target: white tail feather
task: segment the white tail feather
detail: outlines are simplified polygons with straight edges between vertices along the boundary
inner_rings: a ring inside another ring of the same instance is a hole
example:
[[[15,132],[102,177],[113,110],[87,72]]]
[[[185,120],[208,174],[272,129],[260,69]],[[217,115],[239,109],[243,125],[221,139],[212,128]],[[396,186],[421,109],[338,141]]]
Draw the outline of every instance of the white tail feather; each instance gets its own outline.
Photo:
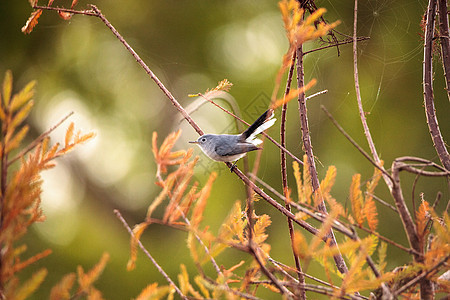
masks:
[[[273,113],[271,117],[271,118],[256,129],[246,140],[246,141],[251,142],[256,145],[255,142],[258,139],[255,139],[256,135],[273,126],[276,121],[276,120],[274,117],[272,120],[273,115]],[[261,139],[260,141],[259,139],[260,143],[258,143],[258,144],[262,143]]]

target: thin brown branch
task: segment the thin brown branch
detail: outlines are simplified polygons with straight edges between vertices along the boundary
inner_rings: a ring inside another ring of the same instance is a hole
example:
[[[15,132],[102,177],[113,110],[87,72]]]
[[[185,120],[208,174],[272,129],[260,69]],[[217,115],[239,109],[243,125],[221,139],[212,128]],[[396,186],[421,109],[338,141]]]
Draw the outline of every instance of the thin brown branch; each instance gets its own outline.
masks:
[[[320,191],[320,185],[316,168],[309,130],[306,102],[304,93],[300,93],[298,97],[299,109],[303,147],[307,157],[309,165],[309,171],[311,178],[313,192]],[[296,50],[297,62],[297,88],[301,89],[304,85],[303,56],[302,45]],[[348,269],[342,255],[339,253],[334,256],[335,263],[339,271],[343,274],[347,273]],[[330,241],[330,246],[338,246],[332,229],[327,235]],[[327,214],[327,208],[323,200],[318,204],[318,208],[322,213]]]
[[[191,230],[189,231],[194,235],[198,242],[203,248],[205,252],[208,256],[212,264],[218,275],[224,276],[223,275],[223,274],[214,258],[211,254],[208,247],[204,244],[202,240],[199,236],[194,230],[195,229],[191,227],[191,224],[189,220],[185,215],[181,208],[177,205],[177,208],[179,212],[183,219]],[[228,285],[225,281],[224,285],[228,288],[230,287]]]
[[[371,156],[364,151],[353,139],[343,128],[329,112],[325,107],[325,106],[321,105],[321,109],[325,112],[328,117],[335,126],[353,145],[363,156],[371,162],[373,166],[380,170],[382,173],[388,177],[390,181],[394,181],[393,180],[390,174],[383,168],[376,163]]]
[[[307,51],[306,51],[302,54],[306,55],[310,53],[333,47],[341,45],[348,44],[353,42],[353,39],[349,39],[347,40],[340,41],[337,43],[335,43],[317,48]],[[370,37],[359,37],[358,36],[357,41],[362,41],[370,39]]]
[[[92,9],[103,22],[112,32],[116,37],[125,47],[135,59],[138,63],[146,72],[162,91],[175,107],[182,115],[186,120],[194,129],[199,135],[203,135],[204,133],[192,118],[164,85],[159,79],[145,63],[129,44],[125,40],[120,34],[106,18],[95,5],[90,5]]]
[[[332,299],[356,300],[366,299],[368,300],[369,298],[359,295],[349,295],[351,294],[344,295],[340,295],[336,296],[335,294],[335,290],[331,288],[317,285],[310,284],[306,284],[302,287],[307,291],[308,291],[328,296]],[[251,284],[257,284],[255,285],[266,284],[274,284],[268,280],[259,280],[257,281],[250,281]],[[281,281],[280,283],[284,286],[292,286],[293,284],[292,282],[288,281]]]
[[[273,259],[274,258],[269,257],[268,260],[278,267],[282,269],[285,276],[290,278],[292,280],[298,281],[289,274],[286,270],[293,272],[298,272],[298,270],[294,269],[291,267]],[[316,277],[310,275],[306,273],[303,273],[303,277],[304,276],[317,282],[326,286],[330,287],[334,289],[339,289],[339,287],[331,284]]]
[[[71,116],[75,113],[74,112],[70,112],[70,113],[63,117],[59,122],[54,125],[49,129],[38,137],[19,153],[12,159],[8,162],[8,165],[10,165],[27,154],[27,153],[33,149],[40,143],[52,132],[57,128]]]
[[[435,26],[436,0],[429,0],[427,12],[426,26],[424,48],[423,76],[424,105],[426,114],[427,122],[433,143],[439,158],[445,168],[450,171],[450,157],[440,130],[437,118],[434,104],[433,81],[433,71],[432,67],[433,49],[433,35]]]
[[[292,299],[294,295],[279,282],[275,275],[270,272],[265,266],[265,264],[260,256],[258,252],[260,251],[260,250],[256,244],[254,244],[250,239],[249,242],[249,248],[250,252],[260,267],[262,272],[268,277],[271,282],[272,283],[279,289],[280,293],[289,299]]]
[[[314,235],[318,234],[318,229],[306,222],[302,220],[298,220],[293,213],[289,211],[282,205],[268,195],[263,191],[253,182],[239,170],[236,166],[233,171],[246,185],[250,185],[253,190],[276,209],[299,225],[306,230]],[[231,169],[232,164],[228,162],[225,164]]]
[[[300,283],[298,291],[300,299],[306,299],[306,291],[301,287],[305,284],[305,280],[300,262],[299,256],[295,253],[294,248],[295,241],[294,240],[294,230],[292,220],[287,219],[288,225],[288,229],[290,237],[293,254],[294,261],[297,269],[298,278]],[[289,191],[287,175],[287,168],[286,153],[281,150],[281,165],[282,185],[285,197],[285,202],[285,206],[287,210],[291,211],[290,204],[286,200],[288,196],[287,194]],[[281,124],[280,129],[280,144],[284,147],[286,147],[286,125],[287,107],[288,103],[283,103],[280,121]],[[284,94],[285,98],[289,94],[291,86],[295,66],[296,52],[294,52],[291,63],[291,66],[288,74],[286,86]]]
[[[376,232],[362,226],[357,228],[365,231],[366,232],[376,236],[381,240],[394,246],[410,254],[412,254],[421,255],[421,254],[413,249],[409,248],[407,248],[395,242]]]
[[[438,191],[436,196],[435,200],[432,205],[432,209],[435,209],[438,204],[440,201],[442,197],[442,192]]]
[[[358,0],[355,0],[354,5],[354,19],[353,42],[353,52],[354,80],[355,86],[356,96],[360,118],[362,123],[364,133],[370,149],[373,158],[376,164],[383,168],[374,143],[367,123],[366,116],[363,108],[361,95],[360,88],[358,72],[357,56],[357,28],[358,6]],[[392,190],[392,182],[389,177],[383,173],[382,175],[385,182],[389,189]]]
[[[444,76],[446,80],[446,88],[449,100],[450,100],[450,43],[449,24],[447,6],[447,0],[439,0],[438,4],[439,16],[439,34],[441,50],[441,55],[444,73]]]
[[[63,8],[56,7],[44,6],[35,5],[31,8],[35,9],[50,10],[60,12],[64,12],[73,14],[77,14],[91,16],[98,16],[97,13],[92,10],[78,10]]]
[[[321,213],[315,213],[299,204],[295,202],[291,201],[288,203],[299,211],[313,218],[318,221],[323,223],[326,219],[325,215]],[[270,186],[270,185],[266,183],[258,177],[253,174],[249,174],[253,178],[265,188],[275,194],[277,197],[286,202],[288,199]],[[352,232],[344,225],[339,221],[335,220],[331,226],[336,230],[349,237],[353,236]],[[312,211],[315,208],[311,207]]]
[[[392,166],[393,188],[391,193],[393,197],[400,217],[410,245],[410,247],[419,253],[422,253],[422,249],[420,249],[416,226],[414,222],[406,205],[400,183],[399,172],[400,174],[401,168],[406,165],[394,159]],[[416,259],[420,259],[419,255],[415,254],[414,256]]]
[[[383,205],[389,208],[395,212],[397,212],[397,209],[393,206],[380,198],[377,196],[373,194],[366,192],[366,194],[370,196],[377,201]]]
[[[259,300],[262,299],[255,296],[232,289],[229,290],[229,291],[234,294],[243,298],[248,299],[255,300]],[[220,284],[216,281],[210,278],[206,277],[203,278],[210,284],[219,288],[220,289],[221,289],[227,288]]]
[[[450,256],[447,256],[431,268],[425,272],[423,272],[419,275],[400,287],[399,289],[395,291],[395,295],[399,295],[410,288],[415,285],[426,277],[430,274],[435,272],[450,259]]]
[[[398,162],[398,167],[401,167],[401,169],[416,174],[424,176],[435,177],[439,177],[450,176],[450,171],[446,170],[440,166],[429,160],[417,157],[407,156],[403,156],[405,157],[400,157],[395,160]],[[425,171],[421,168],[428,167],[434,167],[442,171],[440,172]],[[411,161],[417,162],[420,164],[408,164],[404,162]]]
[[[143,245],[140,240],[136,238],[132,230],[129,226],[125,219],[122,216],[119,210],[115,209],[114,212],[116,216],[121,222],[132,238],[135,239],[141,249],[145,254],[148,257],[158,270],[168,282],[175,290],[180,296],[181,298],[186,300],[188,299],[181,291],[168,275],[156,261],[148,251]]]

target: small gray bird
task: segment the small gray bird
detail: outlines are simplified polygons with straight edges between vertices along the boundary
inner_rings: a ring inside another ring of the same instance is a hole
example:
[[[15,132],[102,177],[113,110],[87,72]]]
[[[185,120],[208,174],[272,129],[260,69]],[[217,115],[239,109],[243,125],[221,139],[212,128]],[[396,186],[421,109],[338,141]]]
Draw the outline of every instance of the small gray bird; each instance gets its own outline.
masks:
[[[220,134],[208,134],[200,136],[196,141],[190,141],[189,143],[198,144],[203,152],[212,159],[216,161],[230,162],[235,161],[231,171],[235,165],[237,160],[243,157],[248,152],[263,149],[258,147],[257,146],[263,142],[261,140],[256,138],[256,135],[271,127],[275,122],[274,113],[271,108],[263,113],[260,117],[241,134],[236,135]]]

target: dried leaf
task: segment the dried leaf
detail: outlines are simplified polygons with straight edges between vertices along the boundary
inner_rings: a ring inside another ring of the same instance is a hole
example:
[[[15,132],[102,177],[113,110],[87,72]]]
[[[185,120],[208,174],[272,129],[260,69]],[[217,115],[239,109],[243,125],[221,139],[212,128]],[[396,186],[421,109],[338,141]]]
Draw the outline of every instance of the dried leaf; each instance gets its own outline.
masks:
[[[8,107],[9,105],[10,100],[11,96],[13,82],[13,78],[12,73],[10,70],[7,70],[5,74],[4,80],[3,83],[3,99],[5,107]]]
[[[73,0],[71,5],[71,9],[72,9],[77,5],[78,1],[79,0]]]
[[[298,195],[298,199],[300,203],[302,203],[306,202],[303,193],[303,188],[302,179],[301,177],[299,163],[295,161],[293,161],[293,166],[294,176],[296,180]]]
[[[102,294],[101,293],[98,289],[94,288],[90,288],[87,294],[87,300],[103,300]]]
[[[16,273],[20,271],[26,267],[36,262],[41,259],[46,257],[52,253],[52,250],[48,249],[47,249],[42,252],[37,254],[26,260],[22,262],[15,264],[13,267],[12,274]]]
[[[426,227],[431,216],[430,211],[430,207],[428,202],[422,199],[421,205],[420,206],[416,214],[416,219],[417,233],[419,240],[421,243],[421,245],[424,245],[425,237],[426,236],[428,232]]]
[[[304,155],[303,160],[303,193],[307,201],[307,204],[310,205],[311,203],[311,196],[313,192],[312,188],[312,184],[310,170],[310,165],[308,159],[306,155]]]
[[[190,184],[190,182],[194,173],[193,169],[194,165],[189,163],[187,166],[180,166],[177,172],[179,175],[176,181],[177,183],[175,188],[171,195],[169,204],[167,206],[163,218],[163,222],[173,222],[177,220],[181,215],[180,206],[180,202],[183,196],[185,191]]]
[[[109,254],[105,252],[102,256],[100,260],[91,270],[86,273],[85,274],[81,266],[78,266],[77,270],[78,276],[78,282],[80,287],[79,289],[83,291],[87,291],[95,281],[96,281],[103,271],[109,258]]]
[[[66,21],[71,19],[73,15],[73,13],[66,12],[60,11],[58,11],[58,15],[64,20],[66,20]]]
[[[149,224],[145,222],[141,223],[134,226],[133,231],[134,236],[130,236],[130,258],[127,264],[127,270],[130,271],[134,269],[135,267],[135,263],[137,259],[138,241],[146,228],[147,228]]]
[[[186,295],[188,293],[189,289],[189,276],[187,272],[186,268],[184,264],[182,264],[180,265],[181,273],[178,275],[179,287],[182,293]]]
[[[15,300],[23,300],[29,297],[41,284],[45,278],[47,274],[48,273],[46,269],[40,269],[40,270],[32,275],[32,277],[23,284],[16,293]]]
[[[201,221],[203,217],[203,213],[207,203],[207,200],[210,194],[212,187],[213,182],[214,182],[217,177],[217,173],[213,172],[212,172],[207,182],[200,192],[200,195],[193,210],[191,220],[191,225],[193,228],[197,228]]]
[[[335,166],[329,166],[325,178],[321,181],[320,188],[323,195],[325,196],[329,194],[335,182],[336,176],[337,171]]]
[[[70,143],[73,137],[74,128],[74,124],[75,123],[71,122],[66,132],[65,137],[65,147],[67,147]]]
[[[7,142],[5,153],[9,153],[11,150],[15,149],[20,146],[20,144],[28,132],[30,126],[26,125],[21,128],[21,129],[13,138],[13,139]]]
[[[299,231],[295,231],[294,233],[293,244],[293,250],[296,256],[298,256],[303,259],[309,258],[310,254],[308,251],[308,244],[306,239],[303,234]]]
[[[387,243],[381,242],[379,247],[378,248],[378,263],[377,267],[380,273],[383,274],[387,264],[386,260],[387,254]]]
[[[209,98],[221,97],[220,96],[220,92],[228,92],[233,85],[233,84],[226,79],[220,81],[217,86],[213,89],[211,90],[209,89],[205,91],[204,97]],[[189,95],[192,97],[196,97],[202,94],[199,94],[201,93],[197,94]]]
[[[16,113],[12,119],[9,128],[12,130],[21,124],[24,120],[29,114],[34,104],[34,101],[31,100]]]
[[[374,168],[374,174],[372,178],[373,179],[368,182],[367,181],[366,192],[367,197],[373,197],[370,195],[374,194],[374,191],[382,175],[382,173],[380,169],[376,168]],[[383,165],[383,161],[381,161],[380,164],[381,167]]]
[[[159,206],[169,193],[175,183],[175,179],[173,174],[170,174],[166,180],[165,183],[164,188],[148,208],[146,216],[146,220],[150,219],[155,209]]]
[[[38,23],[38,20],[42,13],[42,9],[38,9],[38,10],[32,12],[29,18],[26,23],[21,29],[22,32],[26,34],[27,34],[31,33],[34,28]]]
[[[60,300],[71,299],[71,295],[70,291],[73,287],[76,277],[75,273],[69,273],[62,278],[58,284],[54,286],[51,290],[50,296],[50,300]]]
[[[36,81],[30,81],[20,92],[13,96],[10,106],[10,111],[13,112],[17,111],[20,108],[28,101],[31,100],[34,95],[34,88],[36,84]]]
[[[154,284],[150,284],[145,288],[143,289],[136,299],[137,300],[138,300],[161,299],[170,293],[172,288],[169,286],[164,286],[158,287],[158,283],[152,283]]]
[[[201,276],[196,276],[194,279],[195,282],[200,289],[203,295],[203,298],[211,298],[210,295],[209,291],[205,285],[204,282],[205,282]]]
[[[262,246],[262,243],[267,239],[268,235],[266,232],[267,227],[271,225],[271,221],[269,216],[265,214],[258,217],[255,224],[254,225],[254,240],[258,245]]]
[[[297,96],[303,93],[304,93],[311,88],[317,83],[317,79],[312,79],[312,80],[302,87],[301,88],[290,91],[289,94],[284,97],[280,99],[277,99],[271,106],[272,110],[282,106],[287,103],[293,99],[299,97]]]
[[[372,231],[376,231],[378,223],[378,219],[377,217],[378,215],[376,207],[375,202],[371,196],[369,199],[368,198],[364,204],[363,213],[363,214],[367,221],[369,227]]]
[[[361,175],[359,174],[355,174],[352,178],[352,182],[350,188],[350,193],[349,197],[351,202],[352,208],[353,216],[360,227],[363,223],[363,213],[362,209],[363,203],[363,199],[362,192],[360,188],[360,179]]]
[[[93,132],[91,132],[81,136],[78,135],[75,141],[75,144],[81,144],[85,143],[96,136],[97,135]]]
[[[291,65],[293,55],[300,45],[308,41],[316,39],[325,35],[339,24],[339,21],[329,24],[319,23],[316,29],[315,25],[326,10],[324,9],[319,9],[306,19],[308,21],[303,21],[304,10],[300,6],[299,1],[291,0],[284,0],[279,2],[279,6],[284,24],[285,29],[289,44],[289,48],[286,54],[283,56],[282,65],[277,75],[275,82],[275,87],[273,95],[277,95],[283,74]]]

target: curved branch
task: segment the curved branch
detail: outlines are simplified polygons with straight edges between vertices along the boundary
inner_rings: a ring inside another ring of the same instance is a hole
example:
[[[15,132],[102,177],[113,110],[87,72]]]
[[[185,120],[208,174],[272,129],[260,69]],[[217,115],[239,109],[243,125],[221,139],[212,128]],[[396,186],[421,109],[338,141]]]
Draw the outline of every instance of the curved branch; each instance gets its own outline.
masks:
[[[305,152],[309,163],[309,171],[311,178],[313,192],[320,191],[320,185],[314,159],[314,157],[309,130],[305,93],[300,93],[298,96],[299,111],[303,146]],[[303,57],[302,45],[296,50],[297,60],[297,87],[300,88],[304,86]],[[339,253],[334,256],[335,263],[339,271],[343,274],[348,272],[347,266],[341,254]],[[338,246],[334,234],[333,230],[330,230],[326,236],[330,241],[330,246]],[[318,208],[322,213],[327,214],[327,208],[322,198],[318,206]]]
[[[358,10],[357,5],[358,1],[355,0],[354,9],[354,20],[353,43],[353,51],[354,73],[354,78],[356,95],[359,113],[362,124],[367,141],[373,158],[377,165],[384,169],[381,164],[381,161],[379,157],[368,126],[364,110],[363,109],[361,95],[360,91],[358,71],[357,58],[357,20]],[[384,171],[382,175],[384,180],[390,191],[392,190],[392,182],[388,176],[387,176]]]
[[[293,256],[297,271],[299,282],[299,295],[300,299],[306,299],[306,293],[303,287],[305,284],[305,279],[300,262],[299,256],[295,253],[294,248],[295,244],[294,237],[294,232],[293,223],[291,219],[287,219],[288,224],[288,228],[291,241],[291,247],[293,251]],[[281,123],[280,130],[280,144],[284,147],[286,147],[286,128],[287,106],[287,102],[283,104],[280,123]],[[282,184],[284,193],[287,198],[288,189],[287,168],[286,153],[281,152],[281,166]],[[284,96],[285,94],[285,98],[289,93],[295,67],[296,52],[294,52],[291,62],[291,66],[288,74],[286,86]],[[286,198],[285,199],[285,206],[287,210],[291,211],[291,207]]]
[[[433,85],[432,55],[433,37],[436,9],[436,0],[430,0],[428,5],[424,49],[423,74],[424,105],[426,114],[427,122],[433,143],[441,162],[447,170],[450,170],[450,157],[441,133],[439,127],[434,104]]]
[[[441,50],[441,56],[443,65],[445,80],[446,78],[446,88],[449,100],[450,100],[450,41],[449,30],[448,17],[447,4],[447,0],[439,0],[438,6],[439,12],[439,34]]]

